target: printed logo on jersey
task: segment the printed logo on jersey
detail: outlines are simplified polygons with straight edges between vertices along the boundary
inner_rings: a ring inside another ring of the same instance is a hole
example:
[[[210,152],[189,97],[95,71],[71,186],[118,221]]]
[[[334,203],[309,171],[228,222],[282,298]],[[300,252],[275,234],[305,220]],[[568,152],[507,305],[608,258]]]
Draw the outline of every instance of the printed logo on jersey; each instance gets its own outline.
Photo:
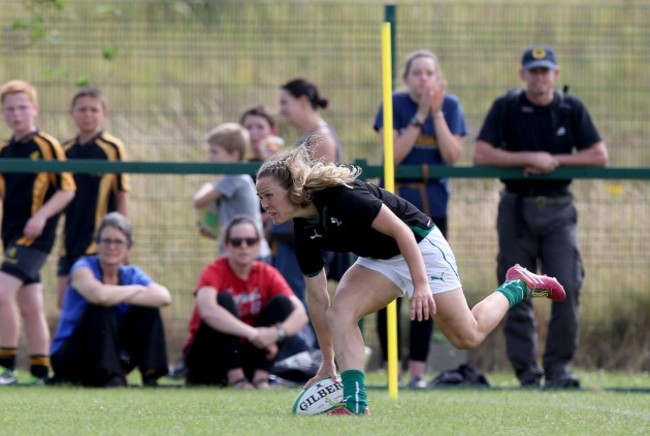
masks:
[[[341,221],[334,217],[331,217],[331,223],[339,227],[343,224],[342,221]]]
[[[445,282],[444,277],[444,273],[443,271],[440,275],[440,276],[431,275],[430,278],[431,281],[438,281]]]
[[[556,133],[557,136],[565,136],[566,134],[566,130],[564,126],[560,126],[562,127],[559,127]]]
[[[237,307],[239,316],[258,315],[262,309],[262,296],[259,288],[256,287],[248,293],[237,293],[231,288],[226,291],[232,295]]]
[[[321,238],[323,237],[322,235],[318,233],[316,229],[314,229],[314,235],[311,235],[309,236],[311,240],[313,240],[317,238]]]

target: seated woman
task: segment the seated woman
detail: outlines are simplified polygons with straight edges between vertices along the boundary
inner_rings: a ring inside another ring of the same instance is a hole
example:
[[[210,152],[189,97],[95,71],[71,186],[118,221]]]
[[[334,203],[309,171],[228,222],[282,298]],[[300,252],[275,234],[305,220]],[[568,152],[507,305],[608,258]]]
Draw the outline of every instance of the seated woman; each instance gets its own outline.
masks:
[[[59,324],[51,348],[51,361],[54,374],[54,383],[69,383],[92,387],[126,386],[126,375],[136,367],[140,370],[144,386],[156,386],[158,378],[168,373],[165,339],[160,307],[170,304],[172,297],[166,288],[156,283],[137,266],[124,265],[133,242],[131,222],[118,212],[112,212],[104,217],[96,235],[97,255],[84,257],[75,263],[71,271],[69,284],[65,293]]]
[[[190,335],[183,350],[187,367],[186,381],[187,385],[227,385],[237,388],[268,388],[269,371],[276,357],[287,354],[284,349],[290,348],[293,353],[307,350],[308,348],[296,335],[307,323],[308,319],[303,305],[293,292],[281,274],[273,267],[256,259],[261,236],[255,223],[249,216],[240,215],[235,217],[225,226],[222,237],[225,247],[225,255],[207,266],[199,278],[195,293],[196,304],[190,323]]]

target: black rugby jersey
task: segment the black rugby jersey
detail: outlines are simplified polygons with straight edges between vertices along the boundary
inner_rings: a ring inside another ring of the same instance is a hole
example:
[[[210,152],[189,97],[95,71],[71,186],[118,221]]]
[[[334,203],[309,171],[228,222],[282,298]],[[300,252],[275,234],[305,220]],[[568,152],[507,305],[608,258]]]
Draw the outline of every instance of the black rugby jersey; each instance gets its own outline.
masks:
[[[487,115],[477,138],[497,147],[510,151],[545,151],[551,154],[571,154],[574,148],[578,150],[587,149],[601,139],[587,109],[580,99],[573,95],[555,92],[553,101],[547,106],[536,106],[527,99],[525,92],[509,93],[496,99]],[[560,188],[569,186],[570,180],[503,179],[504,184],[514,192],[537,187]]]
[[[2,240],[5,247],[14,242],[20,245],[25,245],[49,253],[54,243],[59,213],[47,220],[41,236],[34,241],[23,237],[23,229],[27,222],[52,196],[58,190],[75,190],[75,184],[70,172],[54,173],[42,173],[6,173],[0,174],[0,193],[3,205],[2,232]],[[37,131],[18,141],[13,138],[0,146],[0,158],[16,158],[36,160],[65,160],[65,154],[59,142],[54,138],[44,133]]]
[[[413,230],[416,239],[419,243],[433,226],[432,220],[409,202],[373,184],[355,180],[351,189],[344,186],[329,188],[314,193],[313,203],[318,211],[318,219],[308,219],[298,218],[294,219],[296,255],[303,275],[311,276],[319,274],[325,263],[320,250],[354,253],[359,256],[380,259],[388,259],[400,253],[396,240],[370,227],[384,204]]]
[[[97,251],[94,236],[101,221],[106,214],[117,210],[117,193],[130,191],[129,178],[127,174],[101,173],[75,173],[74,178],[77,188],[77,193],[65,211],[65,220],[62,238],[61,255],[80,256],[86,254],[93,254]],[[79,159],[121,161],[126,160],[124,143],[117,138],[105,132],[101,132],[87,143],[80,144],[78,137],[64,143],[64,148],[68,160]]]

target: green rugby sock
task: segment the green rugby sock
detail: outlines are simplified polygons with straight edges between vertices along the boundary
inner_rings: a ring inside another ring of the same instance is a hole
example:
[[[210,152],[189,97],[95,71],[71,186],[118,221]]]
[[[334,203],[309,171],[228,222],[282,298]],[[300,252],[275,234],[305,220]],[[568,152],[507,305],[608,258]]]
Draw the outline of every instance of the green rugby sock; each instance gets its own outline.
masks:
[[[341,378],[343,386],[343,402],[348,410],[356,414],[360,415],[364,413],[368,404],[366,392],[365,377],[364,373],[359,370],[352,369],[341,372]]]
[[[508,299],[510,307],[514,306],[523,300],[527,295],[527,286],[521,279],[516,279],[511,281],[507,281],[497,288],[496,291],[501,293]]]

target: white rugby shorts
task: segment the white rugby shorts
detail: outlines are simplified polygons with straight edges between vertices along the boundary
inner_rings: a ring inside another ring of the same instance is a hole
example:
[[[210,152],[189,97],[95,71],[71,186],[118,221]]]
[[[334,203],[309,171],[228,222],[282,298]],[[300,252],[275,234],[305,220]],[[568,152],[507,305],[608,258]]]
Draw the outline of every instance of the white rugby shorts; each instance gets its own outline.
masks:
[[[459,277],[455,257],[448,243],[436,226],[419,244],[420,250],[422,254],[432,295],[454,290],[462,287]],[[405,258],[401,254],[388,259],[376,259],[364,257],[359,257],[354,263],[373,270],[385,276],[398,287],[402,290],[402,295],[406,294],[411,299],[414,288],[412,278]]]

